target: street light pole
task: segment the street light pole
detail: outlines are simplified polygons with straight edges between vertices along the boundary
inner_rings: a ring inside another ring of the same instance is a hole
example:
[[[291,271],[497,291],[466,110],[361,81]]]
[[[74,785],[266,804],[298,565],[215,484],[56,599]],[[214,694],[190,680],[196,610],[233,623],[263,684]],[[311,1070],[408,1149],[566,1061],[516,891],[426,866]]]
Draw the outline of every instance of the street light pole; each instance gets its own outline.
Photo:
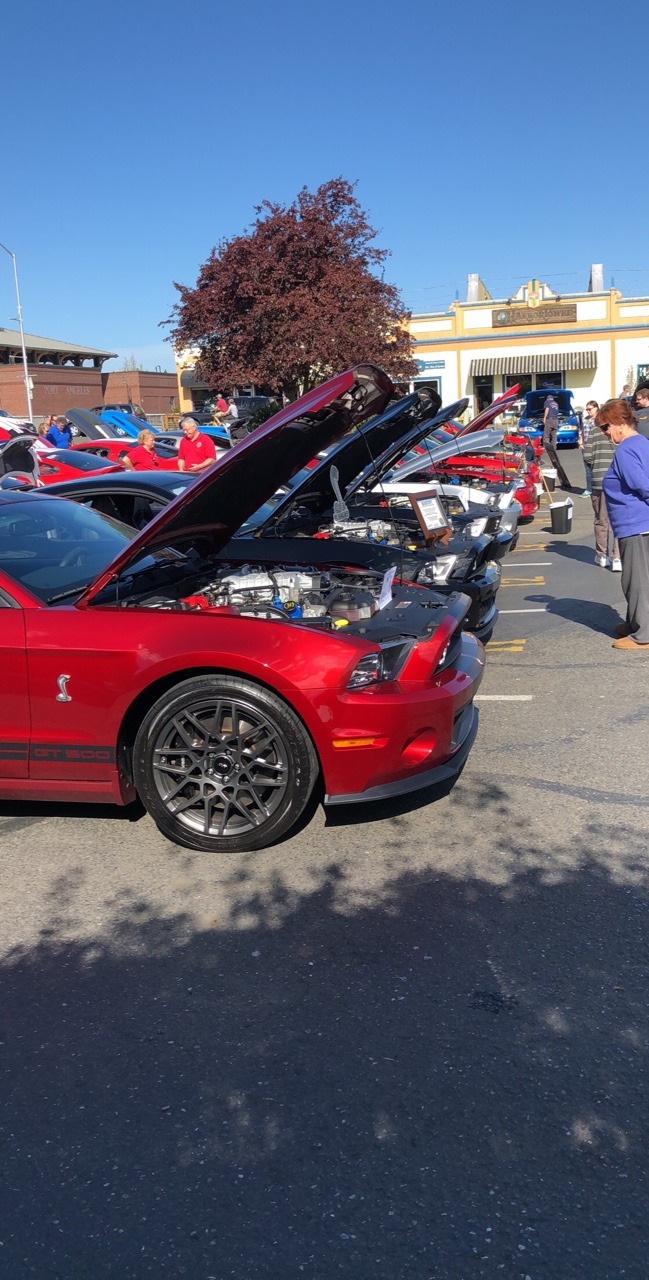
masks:
[[[16,255],[3,244],[0,241],[0,248],[8,254],[12,260],[15,286],[17,309],[17,316],[20,332],[24,378],[27,407],[28,420],[32,422],[32,401],[23,326],[16,261]]]

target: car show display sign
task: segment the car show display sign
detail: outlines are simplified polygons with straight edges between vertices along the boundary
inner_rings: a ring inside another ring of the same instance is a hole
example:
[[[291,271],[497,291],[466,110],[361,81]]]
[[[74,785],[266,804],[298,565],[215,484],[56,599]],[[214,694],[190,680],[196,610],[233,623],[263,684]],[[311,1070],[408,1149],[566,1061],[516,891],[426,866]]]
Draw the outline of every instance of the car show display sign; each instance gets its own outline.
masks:
[[[451,531],[451,525],[436,490],[431,490],[417,495],[409,494],[410,501],[427,543],[433,541],[440,540]]]

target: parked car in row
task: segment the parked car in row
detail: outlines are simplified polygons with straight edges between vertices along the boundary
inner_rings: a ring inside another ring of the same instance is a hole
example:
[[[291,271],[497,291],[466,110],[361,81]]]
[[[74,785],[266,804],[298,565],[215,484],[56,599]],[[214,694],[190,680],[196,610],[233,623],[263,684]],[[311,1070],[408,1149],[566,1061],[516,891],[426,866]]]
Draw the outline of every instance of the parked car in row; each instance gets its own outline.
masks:
[[[337,376],[284,409],[197,478],[137,534],[96,510],[40,492],[0,494],[0,601],[5,605],[0,654],[6,684],[0,752],[0,797],[125,804],[138,795],[161,830],[172,842],[217,854],[264,847],[290,832],[316,794],[331,805],[395,797],[456,776],[468,754],[477,729],[474,699],[483,676],[484,650],[462,627],[470,602],[461,591],[448,595],[398,579],[399,555],[387,572],[323,559],[313,565],[313,541],[295,539],[290,554],[255,564],[235,539],[241,525],[300,469],[349,430],[384,410],[394,391],[388,376],[370,365]]]
[[[518,534],[501,526],[501,513],[471,502],[459,503],[454,495],[442,498],[446,523],[437,546],[426,546],[412,509],[400,513],[377,509],[372,512],[347,511],[345,519],[335,510],[337,489],[332,487],[332,474],[346,489],[373,453],[377,455],[377,476],[386,450],[398,448],[400,437],[426,433],[447,417],[449,409],[432,418],[426,416],[440,401],[415,393],[402,399],[325,452],[324,458],[313,460],[244,525],[238,537],[255,535],[252,557],[274,558],[273,545],[260,547],[259,538],[282,538],[284,553],[288,553],[287,539],[312,534],[319,542],[328,539],[327,548],[314,545],[311,555],[317,559],[325,555],[385,570],[394,560],[394,547],[400,547],[399,576],[405,580],[426,582],[437,586],[446,593],[461,589],[472,599],[465,625],[486,642],[497,620],[496,595],[500,580],[499,562]],[[54,492],[84,502],[139,527],[179,491],[167,477],[143,474],[139,483],[135,477],[103,476],[57,486]],[[370,543],[351,550],[348,541]],[[152,500],[157,489],[159,504]]]
[[[147,421],[145,412],[138,403],[130,402],[122,402],[108,403],[92,407],[90,412],[101,415],[107,412],[115,411],[132,415],[143,423]]]
[[[269,407],[270,397],[263,395],[239,395],[232,397],[237,410],[237,414],[240,419],[245,420],[249,418],[260,409]],[[211,397],[201,406],[189,411],[200,425],[212,424],[216,410],[216,397]]]

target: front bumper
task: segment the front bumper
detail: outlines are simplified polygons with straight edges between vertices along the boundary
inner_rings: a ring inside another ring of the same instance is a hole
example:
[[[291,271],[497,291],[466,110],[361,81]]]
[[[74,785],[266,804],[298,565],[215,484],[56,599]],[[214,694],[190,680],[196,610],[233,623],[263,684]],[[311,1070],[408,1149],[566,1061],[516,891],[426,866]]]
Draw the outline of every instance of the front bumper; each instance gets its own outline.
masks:
[[[367,788],[362,794],[354,793],[333,796],[325,795],[323,804],[330,806],[357,803],[365,803],[397,797],[440,784],[457,776],[463,767],[477,736],[478,726],[478,712],[472,702],[463,714],[466,731],[461,743],[454,754],[447,761],[409,779],[404,779]]]
[[[491,634],[497,620],[496,594],[501,580],[500,564],[490,564],[483,572],[461,582],[455,582],[451,579],[448,584],[455,590],[460,590],[470,598],[471,604],[463,628],[472,632],[480,640],[484,642]]]
[[[513,531],[507,528],[501,528],[495,536],[490,552],[491,558],[495,561],[501,561],[509,551],[513,551],[517,544],[519,539],[519,534],[516,521],[516,526]]]
[[[484,672],[484,650],[475,637],[464,632],[452,667],[443,670],[426,682],[403,686],[396,682],[339,697],[334,720],[329,725],[329,741],[320,751],[325,787],[325,804],[330,805],[364,802],[408,793],[455,776],[463,766],[475,736],[476,714],[472,704]],[[376,735],[379,745],[336,750],[333,742],[344,737],[359,739]]]

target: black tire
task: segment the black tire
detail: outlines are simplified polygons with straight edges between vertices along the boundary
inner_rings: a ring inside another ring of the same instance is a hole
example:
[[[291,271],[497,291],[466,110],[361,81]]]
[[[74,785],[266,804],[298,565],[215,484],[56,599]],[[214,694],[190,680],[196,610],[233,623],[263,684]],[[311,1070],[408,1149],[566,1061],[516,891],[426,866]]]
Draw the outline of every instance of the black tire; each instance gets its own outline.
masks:
[[[216,674],[186,680],[163,695],[144,718],[134,745],[134,779],[140,798],[161,832],[175,843],[192,849],[215,853],[244,852],[264,848],[282,838],[297,822],[307,806],[320,770],[312,741],[300,719],[277,695],[251,681]]]

